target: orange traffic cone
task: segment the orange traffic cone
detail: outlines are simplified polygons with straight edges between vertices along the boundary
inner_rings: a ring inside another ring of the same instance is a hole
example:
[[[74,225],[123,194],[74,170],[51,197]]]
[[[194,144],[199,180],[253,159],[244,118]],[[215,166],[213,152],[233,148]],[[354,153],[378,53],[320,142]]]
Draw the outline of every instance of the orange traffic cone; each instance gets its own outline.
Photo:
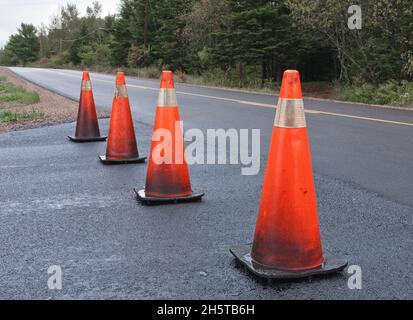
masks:
[[[253,246],[239,246],[231,250],[234,256],[253,273],[263,278],[296,278],[335,272],[343,270],[348,261],[331,257],[323,257],[318,218],[316,199],[307,129],[301,89],[300,78],[298,71],[288,70],[284,74],[273,131],[271,144],[263,187]]]
[[[151,150],[145,190],[139,191],[135,190],[137,197],[140,201],[146,204],[187,202],[199,200],[205,195],[202,193],[194,193],[191,187],[190,178],[187,164],[184,155],[185,148],[183,140],[183,136],[180,124],[179,108],[177,102],[172,71],[164,71],[162,75],[161,86],[156,113]],[[158,154],[157,152],[165,143],[172,156],[167,162],[160,158],[162,152],[166,154],[166,149]],[[169,133],[171,138],[169,142],[161,141],[154,136],[162,132]],[[176,159],[175,154],[181,154],[181,159]]]
[[[107,145],[106,155],[99,157],[103,164],[117,164],[140,163],[145,162],[146,157],[140,157],[139,155],[135,133],[127,91],[124,73],[122,72],[118,72],[116,78],[116,84],[115,95],[113,102]]]
[[[83,74],[79,107],[77,123],[76,132],[74,137],[70,136],[68,137],[71,141],[80,143],[83,142],[106,141],[106,137],[100,136],[99,126],[96,111],[89,72],[85,71]]]

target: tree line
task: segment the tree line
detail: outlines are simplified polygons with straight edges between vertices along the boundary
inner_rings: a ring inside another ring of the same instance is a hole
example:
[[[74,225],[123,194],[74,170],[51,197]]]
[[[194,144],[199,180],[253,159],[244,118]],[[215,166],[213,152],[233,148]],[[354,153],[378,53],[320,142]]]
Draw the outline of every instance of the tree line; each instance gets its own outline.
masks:
[[[102,7],[97,1],[82,15],[74,4],[68,4],[46,25],[36,26],[23,23],[0,52],[0,64],[12,65],[47,62],[72,65],[140,68],[153,67],[158,69],[167,68],[186,74],[219,73],[242,81],[253,78],[263,85],[267,82],[279,82],[285,69],[294,68],[300,69],[304,81],[323,81],[340,80],[348,83],[360,81],[376,84],[392,79],[398,81],[413,80],[413,2],[409,0],[358,0],[362,13],[362,28],[353,30],[348,27],[349,9],[355,0],[314,0],[310,1],[288,0],[121,0],[119,12],[102,17]]]

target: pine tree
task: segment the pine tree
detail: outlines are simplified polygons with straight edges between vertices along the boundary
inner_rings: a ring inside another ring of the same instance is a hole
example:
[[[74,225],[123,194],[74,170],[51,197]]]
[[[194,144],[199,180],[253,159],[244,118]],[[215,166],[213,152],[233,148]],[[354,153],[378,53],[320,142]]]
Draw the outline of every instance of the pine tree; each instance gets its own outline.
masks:
[[[231,12],[230,17],[230,23],[219,32],[213,34],[214,41],[214,45],[211,49],[211,53],[214,60],[223,67],[228,67],[231,65],[238,64],[240,68],[240,78],[243,78],[243,65],[260,65],[262,69],[262,82],[269,78],[279,78],[283,68],[295,66],[297,63],[297,57],[300,45],[299,33],[294,32],[290,19],[289,12],[283,0],[274,1],[262,0],[258,1],[246,0],[228,0]]]
[[[76,33],[76,39],[78,39],[74,41],[69,49],[69,58],[72,63],[76,65],[80,64],[81,62],[81,58],[79,55],[80,51],[86,40],[85,38],[88,34],[88,30],[87,25],[83,22],[80,27],[80,31],[77,35]]]
[[[19,62],[25,65],[30,62],[34,62],[38,58],[40,47],[39,40],[36,34],[36,28],[30,24],[26,24],[22,23],[20,27],[17,34],[11,36],[8,43],[5,48],[5,50],[17,58]]]
[[[189,44],[185,42],[185,38],[183,33],[186,25],[185,15],[189,12],[192,7],[192,0],[177,0],[173,1],[167,0],[157,0],[152,9],[153,24],[154,28],[152,45],[153,47],[153,53],[156,58],[161,60],[161,65],[174,70],[184,70],[186,65],[188,64],[186,47],[187,48]]]
[[[127,66],[128,52],[132,44],[132,42],[137,35],[132,33],[133,27],[139,24],[136,20],[136,15],[134,15],[136,3],[141,1],[137,0],[122,0],[120,8],[119,17],[113,22],[112,27],[113,40],[111,41],[110,46],[112,53],[112,61],[115,66]]]

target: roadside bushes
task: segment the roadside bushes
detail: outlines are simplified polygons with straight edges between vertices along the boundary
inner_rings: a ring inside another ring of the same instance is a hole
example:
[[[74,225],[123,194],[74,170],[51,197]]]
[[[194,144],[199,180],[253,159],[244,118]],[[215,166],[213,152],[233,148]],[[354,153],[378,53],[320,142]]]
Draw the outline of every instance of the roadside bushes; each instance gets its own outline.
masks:
[[[337,83],[335,88],[339,98],[349,101],[374,104],[382,104],[402,106],[409,106],[413,107],[413,82],[403,81],[399,82],[394,80],[390,80],[378,85],[377,85],[356,81],[351,84],[345,84]]]
[[[180,77],[180,81],[197,85],[206,85],[233,88],[238,88],[263,92],[273,93],[279,88],[277,83],[272,79],[268,79],[263,82],[260,76],[256,76],[261,72],[253,66],[243,66],[242,72],[240,72],[239,68],[229,68],[226,70],[219,68],[211,68],[206,70],[201,74],[186,74],[182,77]]]
[[[157,67],[153,67],[149,66],[150,67],[134,68],[124,68],[125,72],[129,75],[138,77],[155,79],[159,79],[162,73],[161,69]]]
[[[111,59],[110,61],[111,51],[108,44],[94,44],[92,45],[85,45],[80,48],[79,56],[81,60],[81,64],[89,67],[96,66],[106,67],[111,65]]]
[[[29,64],[29,66],[34,67],[55,68],[57,69],[61,68],[65,68],[69,63],[70,62],[69,55],[68,51],[64,51],[61,53],[59,53],[50,57],[50,58],[45,57],[38,60],[37,62]]]

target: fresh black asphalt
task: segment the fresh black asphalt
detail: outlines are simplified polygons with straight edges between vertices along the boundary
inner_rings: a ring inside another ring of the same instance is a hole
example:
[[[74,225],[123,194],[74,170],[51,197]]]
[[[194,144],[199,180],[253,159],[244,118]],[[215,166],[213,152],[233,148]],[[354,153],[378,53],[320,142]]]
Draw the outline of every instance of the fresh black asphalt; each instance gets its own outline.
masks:
[[[0,298],[81,299],[121,298],[216,299],[364,299],[413,298],[412,254],[413,126],[313,113],[307,114],[317,193],[324,252],[348,258],[350,264],[362,267],[362,290],[350,290],[347,285],[349,275],[345,272],[328,278],[315,278],[293,282],[259,282],[237,266],[228,250],[232,245],[251,242],[253,234],[270,136],[275,113],[274,109],[241,103],[236,100],[275,105],[276,98],[271,96],[177,85],[178,97],[185,128],[261,129],[261,172],[256,176],[241,176],[241,165],[195,165],[190,167],[193,189],[207,192],[203,202],[170,206],[144,207],[135,201],[131,188],[144,186],[147,165],[134,165],[105,167],[99,163],[97,156],[105,152],[105,143],[77,145],[69,142],[65,137],[74,132],[75,123],[0,134]],[[148,155],[157,96],[158,81],[127,78],[140,153]],[[81,74],[75,71],[14,68],[15,72],[30,80],[71,98],[78,99]],[[413,112],[310,100],[305,105],[309,109],[413,124]],[[91,74],[96,102],[101,110],[110,111],[113,90],[114,76]],[[47,268],[57,264],[63,269],[63,289],[58,291],[49,290]],[[108,132],[108,119],[100,120],[102,132]]]

